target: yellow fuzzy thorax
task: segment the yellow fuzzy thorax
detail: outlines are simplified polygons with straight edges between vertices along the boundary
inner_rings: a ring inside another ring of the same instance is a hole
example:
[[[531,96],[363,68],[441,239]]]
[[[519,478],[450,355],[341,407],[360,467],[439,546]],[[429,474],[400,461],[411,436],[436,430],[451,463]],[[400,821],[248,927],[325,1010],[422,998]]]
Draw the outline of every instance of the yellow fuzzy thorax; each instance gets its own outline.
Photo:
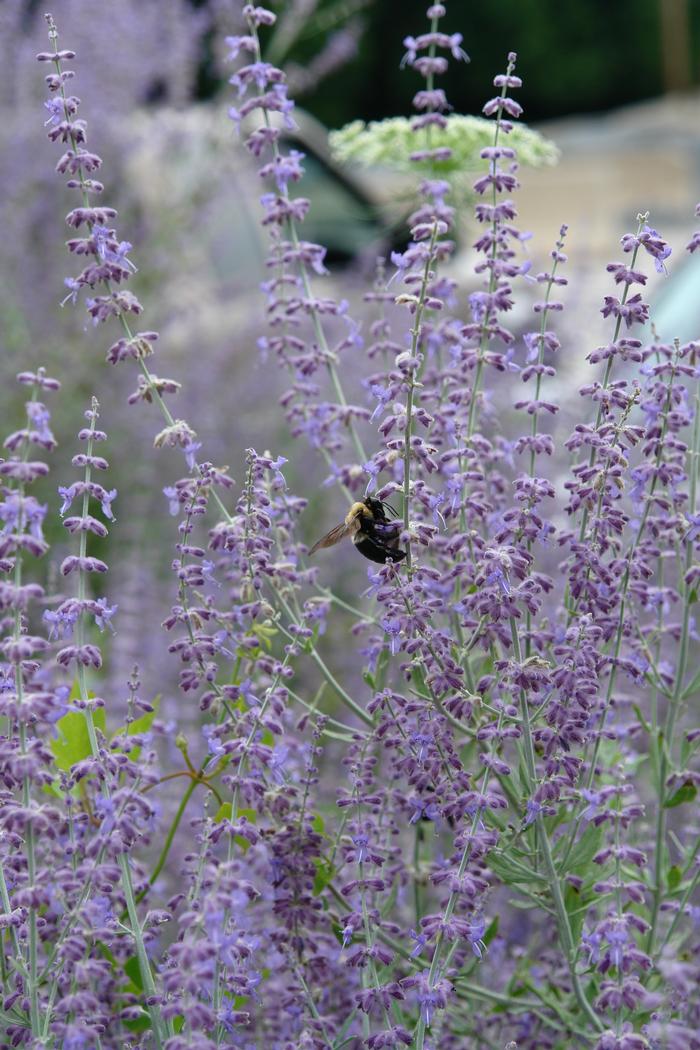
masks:
[[[372,519],[373,515],[369,509],[364,503],[358,501],[353,503],[348,513],[345,518],[345,525],[351,525],[359,516],[364,516]]]

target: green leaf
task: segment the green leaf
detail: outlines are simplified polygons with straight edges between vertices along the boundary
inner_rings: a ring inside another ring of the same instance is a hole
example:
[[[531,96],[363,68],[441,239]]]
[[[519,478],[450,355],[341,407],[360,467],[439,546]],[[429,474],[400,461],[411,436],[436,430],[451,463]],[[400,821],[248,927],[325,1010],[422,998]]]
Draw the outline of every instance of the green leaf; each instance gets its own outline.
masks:
[[[619,743],[615,740],[610,740],[606,738],[601,741],[600,751],[601,761],[606,767],[611,767],[615,766],[621,762],[623,758]]]
[[[343,945],[344,933],[342,925],[338,923],[332,922],[331,927],[332,931],[338,942],[341,946]],[[352,938],[350,942],[352,944]]]
[[[697,789],[691,781],[686,781],[681,786],[664,804],[664,808],[673,808],[686,802],[693,801],[697,795]]]
[[[60,770],[68,771],[79,762],[90,756],[92,752],[88,731],[87,717],[83,711],[70,711],[56,722],[57,737],[49,741],[49,746],[54,756],[56,765]],[[106,729],[106,720],[104,708],[95,708],[92,715],[94,725],[104,733]],[[70,700],[79,699],[79,690],[76,682],[71,693]]]
[[[116,957],[105,943],[97,939],[95,946],[99,951],[110,963],[113,969],[117,968],[118,962]]]
[[[697,672],[687,687],[686,687],[681,695],[681,700],[686,700],[700,690],[700,670]]]
[[[321,835],[325,835],[325,825],[323,819],[321,815],[316,812],[313,816],[311,823],[314,831]]]
[[[545,877],[524,864],[520,863],[513,858],[502,853],[491,852],[488,857],[488,865],[504,883],[509,884],[539,882],[546,882]]]
[[[662,730],[650,736],[649,743],[649,752],[651,763],[652,781],[658,790],[660,774],[661,752],[662,748],[663,734]]]
[[[138,996],[143,994],[143,984],[137,956],[130,956],[123,965],[123,970],[129,981],[123,990],[130,994]],[[142,1017],[123,1022],[126,1028],[132,1032],[142,1032],[151,1028],[151,1019],[144,1007]],[[108,959],[111,955],[111,961],[116,962],[115,958],[104,945],[99,945]]]
[[[140,968],[137,956],[130,956],[125,962],[123,967],[124,971],[131,981],[134,986],[141,992],[143,991],[143,986]]]
[[[645,719],[639,705],[633,703],[632,707],[638,720],[646,732],[649,733],[651,732],[651,727]]]
[[[663,686],[658,676],[647,672],[644,676],[645,681],[651,689],[657,691],[670,700],[673,694]],[[636,714],[638,709],[637,705],[633,705]],[[644,727],[649,731],[646,723],[644,723]]]
[[[319,896],[332,880],[335,873],[335,867],[323,858],[314,858],[314,862],[316,869],[316,873],[313,885],[313,896]]]
[[[411,664],[411,672],[414,684],[420,693],[427,694],[427,688],[422,666],[417,660]]]
[[[259,640],[261,644],[270,652],[272,648],[272,640],[278,633],[278,629],[268,622],[261,622],[253,625],[252,632]]]
[[[564,892],[564,904],[568,914],[574,942],[579,943],[585,918],[590,909],[598,898],[593,893],[585,893],[570,884],[566,884]]]
[[[219,822],[224,819],[228,820],[232,820],[232,802],[226,802],[220,806],[214,818],[214,822]],[[236,816],[240,817],[244,817],[251,823],[257,823],[257,814],[255,810],[242,807],[238,807]]]
[[[123,1021],[124,1026],[130,1031],[136,1033],[145,1031],[151,1028],[151,1024],[150,1017],[144,1012],[143,1018],[139,1019]]]
[[[215,823],[218,823],[224,820],[231,820],[232,806],[232,802],[226,802],[221,805],[213,818]]]
[[[496,915],[489,925],[482,939],[484,943],[488,946],[497,934],[499,927],[499,916],[497,913]]]
[[[688,741],[686,733],[684,734],[680,744],[680,750],[679,759],[681,768],[687,768],[689,758],[693,749],[690,741]]]
[[[673,891],[680,885],[682,878],[682,872],[680,866],[674,865],[668,870],[667,877],[667,885],[669,890]]]
[[[595,854],[599,851],[603,836],[603,827],[589,823],[585,830],[573,847],[567,862],[567,872],[587,867]],[[561,840],[565,842],[566,838]]]
[[[226,802],[221,805],[214,817],[215,823],[232,819],[232,802]],[[236,817],[244,817],[252,824],[257,824],[257,815],[256,810],[238,807]],[[249,849],[250,843],[248,839],[239,835],[234,835],[234,840],[244,853]]]

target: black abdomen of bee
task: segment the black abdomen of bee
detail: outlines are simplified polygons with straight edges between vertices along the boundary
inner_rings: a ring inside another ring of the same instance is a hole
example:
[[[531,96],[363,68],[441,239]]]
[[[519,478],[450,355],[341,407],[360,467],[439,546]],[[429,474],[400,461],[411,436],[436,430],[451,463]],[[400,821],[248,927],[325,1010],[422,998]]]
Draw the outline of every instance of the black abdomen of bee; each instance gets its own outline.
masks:
[[[353,537],[353,541],[358,551],[369,560],[383,565],[387,560],[393,562],[401,562],[406,556],[406,552],[398,548],[399,533],[401,527],[399,523],[387,522],[378,522],[362,517],[357,531]]]

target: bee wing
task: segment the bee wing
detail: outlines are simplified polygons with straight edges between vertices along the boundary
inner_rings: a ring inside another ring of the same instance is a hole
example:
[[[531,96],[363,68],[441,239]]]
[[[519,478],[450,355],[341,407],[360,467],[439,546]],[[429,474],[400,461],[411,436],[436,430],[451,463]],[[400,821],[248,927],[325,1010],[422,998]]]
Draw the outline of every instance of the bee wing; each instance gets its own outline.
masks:
[[[334,546],[353,531],[353,522],[350,523],[342,522],[331,530],[315,543],[309,552],[309,555],[314,554],[317,550]]]

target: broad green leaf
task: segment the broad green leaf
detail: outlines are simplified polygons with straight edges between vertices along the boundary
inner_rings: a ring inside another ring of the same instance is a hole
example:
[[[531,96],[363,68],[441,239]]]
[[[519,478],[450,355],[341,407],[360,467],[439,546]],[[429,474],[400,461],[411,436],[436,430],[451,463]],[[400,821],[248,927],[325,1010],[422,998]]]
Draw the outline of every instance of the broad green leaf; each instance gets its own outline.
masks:
[[[218,823],[224,820],[231,820],[232,806],[232,802],[226,802],[221,805],[213,818],[215,823]]]
[[[596,895],[578,890],[572,885],[567,883],[564,892],[564,903],[568,914],[574,942],[579,943],[584,922],[586,915],[597,899]]]
[[[567,871],[574,871],[579,868],[587,867],[595,854],[599,851],[603,836],[603,826],[596,826],[590,822],[573,847],[567,862]]]
[[[151,1023],[150,1018],[144,1010],[144,1015],[142,1018],[133,1020],[127,1020],[122,1022],[129,1031],[137,1033],[145,1031],[151,1028]]]
[[[113,969],[117,967],[118,963],[117,959],[108,946],[103,942],[99,940],[95,942],[95,946],[110,963]]]
[[[143,992],[143,986],[140,968],[137,956],[130,956],[125,962],[123,967],[124,971],[138,991]]]
[[[129,982],[123,990],[132,995],[142,995],[144,990],[144,984],[141,978],[141,968],[135,954],[130,956],[124,964],[123,968]],[[125,1021],[124,1025],[131,1032],[146,1032],[151,1026],[151,1019],[145,1007],[143,1007],[143,1016],[135,1017],[133,1021]],[[106,945],[100,944],[100,948],[113,967],[116,963],[114,956]]]
[[[231,820],[232,808],[232,803],[226,802],[220,806],[214,818],[217,823],[223,820]],[[257,814],[255,810],[239,807],[237,811],[237,817],[245,817],[250,824],[257,824]],[[239,835],[234,835],[234,840],[244,853],[249,849],[250,843],[248,839]]]
[[[674,865],[668,870],[667,877],[667,883],[669,890],[673,891],[680,885],[682,878],[682,872],[679,866]]]
[[[664,804],[664,808],[673,808],[687,802],[693,801],[697,795],[697,789],[691,781],[686,781],[681,786]]]
[[[68,771],[79,762],[92,755],[86,715],[81,711],[71,711],[56,722],[57,737],[49,741],[49,746],[54,756],[57,767],[64,771]],[[93,724],[104,733],[106,729],[106,721],[104,708],[98,708],[93,711]]]
[[[545,877],[526,865],[518,862],[511,857],[501,853],[491,852],[487,860],[488,865],[501,880],[507,884],[542,882],[546,881]]]
[[[313,886],[313,896],[319,896],[330,882],[331,882],[335,872],[335,867],[323,858],[314,858],[314,864],[316,868],[316,873]]]
[[[313,830],[319,834],[324,835],[325,833],[325,825],[323,819],[321,815],[316,812],[313,816],[311,823]]]
[[[220,806],[214,818],[214,822],[219,822],[225,819],[231,821],[232,807],[232,802],[226,802]],[[255,810],[238,806],[237,813],[237,817],[245,817],[250,823],[257,824],[257,814]]]
[[[497,934],[499,927],[499,916],[497,913],[486,930],[482,941],[488,946]]]

